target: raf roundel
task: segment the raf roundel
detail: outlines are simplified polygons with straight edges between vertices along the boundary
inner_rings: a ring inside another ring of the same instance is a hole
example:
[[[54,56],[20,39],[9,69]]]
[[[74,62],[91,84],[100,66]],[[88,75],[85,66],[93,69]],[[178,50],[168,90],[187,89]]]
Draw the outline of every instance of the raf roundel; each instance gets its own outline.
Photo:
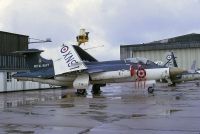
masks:
[[[145,69],[141,68],[139,70],[138,68],[137,75],[139,78],[145,78],[146,74],[146,73]]]
[[[63,53],[67,52],[69,48],[67,47],[69,46],[63,46],[61,49],[61,53]]]
[[[166,60],[171,60],[172,58],[171,54],[170,56],[169,54],[166,58],[168,59]]]

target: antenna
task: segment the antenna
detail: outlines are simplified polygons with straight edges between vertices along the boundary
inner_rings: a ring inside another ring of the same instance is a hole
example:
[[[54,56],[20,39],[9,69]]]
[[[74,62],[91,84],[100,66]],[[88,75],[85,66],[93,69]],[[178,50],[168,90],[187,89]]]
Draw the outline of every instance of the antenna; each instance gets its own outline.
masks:
[[[102,46],[97,46],[84,49],[85,50],[94,49],[95,48],[104,47],[104,45],[100,45]]]

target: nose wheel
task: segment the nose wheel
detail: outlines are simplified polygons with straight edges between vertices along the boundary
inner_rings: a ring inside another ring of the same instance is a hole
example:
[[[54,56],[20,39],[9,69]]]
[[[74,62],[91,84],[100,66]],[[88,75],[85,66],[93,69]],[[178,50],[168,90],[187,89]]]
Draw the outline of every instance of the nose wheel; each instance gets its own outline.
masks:
[[[148,93],[151,93],[151,95],[154,91],[154,87],[148,87]]]
[[[79,95],[85,95],[87,93],[86,90],[87,89],[77,89],[77,90],[76,94]]]

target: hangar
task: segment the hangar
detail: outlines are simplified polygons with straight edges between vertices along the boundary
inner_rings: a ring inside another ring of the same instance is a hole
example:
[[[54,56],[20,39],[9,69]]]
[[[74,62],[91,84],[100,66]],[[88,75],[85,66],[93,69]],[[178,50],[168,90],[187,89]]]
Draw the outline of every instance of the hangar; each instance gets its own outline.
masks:
[[[196,61],[197,68],[199,67],[200,63],[200,34],[192,33],[193,34],[189,34],[161,40],[148,43],[139,44],[123,45],[120,46],[120,59],[122,59],[134,57],[144,57],[149,59],[153,61],[166,61],[166,53],[172,51],[173,51],[175,55],[177,58],[178,66],[187,69],[189,69],[194,61],[195,59]]]
[[[25,90],[43,88],[49,88],[49,85],[35,82],[29,82],[18,81],[12,78],[11,76],[16,72],[28,70],[28,69],[25,58],[23,55],[16,54],[12,53],[16,51],[21,51],[28,50],[28,43],[29,36],[12,33],[1,31],[0,32],[0,83],[0,92],[16,91],[21,90]]]

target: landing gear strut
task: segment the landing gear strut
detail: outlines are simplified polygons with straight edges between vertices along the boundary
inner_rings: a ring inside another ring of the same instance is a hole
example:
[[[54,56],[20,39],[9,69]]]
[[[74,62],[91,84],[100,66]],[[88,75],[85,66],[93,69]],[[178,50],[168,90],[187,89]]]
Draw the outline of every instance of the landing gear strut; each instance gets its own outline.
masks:
[[[148,93],[153,93],[154,91],[154,87],[148,87]]]
[[[86,90],[87,89],[77,89],[77,90],[76,94],[79,95],[85,95],[87,93]]]
[[[176,86],[176,83],[172,82],[174,83],[169,84],[169,86],[174,87]]]
[[[92,91],[90,91],[94,94],[100,94],[101,92],[100,87],[102,86],[98,84],[94,84],[92,87]]]

